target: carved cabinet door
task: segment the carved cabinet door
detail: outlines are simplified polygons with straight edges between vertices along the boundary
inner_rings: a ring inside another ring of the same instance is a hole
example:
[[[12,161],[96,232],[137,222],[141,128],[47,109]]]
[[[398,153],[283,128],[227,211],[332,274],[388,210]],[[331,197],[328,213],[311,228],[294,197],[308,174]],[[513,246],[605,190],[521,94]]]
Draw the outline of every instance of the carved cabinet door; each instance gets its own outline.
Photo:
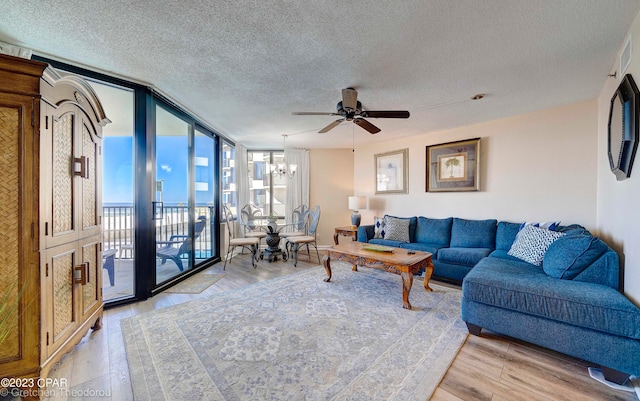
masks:
[[[101,180],[101,140],[96,133],[96,129],[80,107],[72,103],[68,102],[61,105],[52,105],[47,103],[43,104],[44,129],[41,129],[41,152],[43,196],[41,209],[43,218],[41,222],[42,247],[46,249],[100,233],[101,215],[100,192]]]

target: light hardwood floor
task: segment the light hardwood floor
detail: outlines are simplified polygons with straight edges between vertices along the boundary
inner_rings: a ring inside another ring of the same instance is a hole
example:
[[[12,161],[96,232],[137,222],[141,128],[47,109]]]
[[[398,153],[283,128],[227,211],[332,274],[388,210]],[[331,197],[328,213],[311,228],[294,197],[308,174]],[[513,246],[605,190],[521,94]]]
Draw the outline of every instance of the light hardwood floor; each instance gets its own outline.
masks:
[[[638,400],[634,394],[613,390],[589,378],[585,362],[533,346],[484,332],[480,338],[470,335],[431,399],[437,401],[480,400],[502,401],[513,400],[553,401],[560,400]],[[52,391],[50,400],[92,399],[101,400],[133,400],[128,367],[120,325],[120,319],[151,310],[167,307],[199,298],[211,296],[258,282],[308,269],[319,269],[316,257],[309,263],[306,256],[302,256],[296,268],[289,262],[260,262],[257,269],[252,268],[247,255],[233,258],[224,272],[221,264],[216,264],[202,273],[223,273],[227,275],[200,294],[163,293],[142,302],[106,310],[102,329],[85,336],[72,352],[66,355],[52,373],[51,377],[66,379],[68,383],[67,391]]]

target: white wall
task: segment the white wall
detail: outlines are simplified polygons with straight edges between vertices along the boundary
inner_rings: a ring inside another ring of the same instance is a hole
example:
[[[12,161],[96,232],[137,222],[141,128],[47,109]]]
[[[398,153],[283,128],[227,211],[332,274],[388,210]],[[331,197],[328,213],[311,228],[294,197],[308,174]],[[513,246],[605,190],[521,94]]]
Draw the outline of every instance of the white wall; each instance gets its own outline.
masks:
[[[640,246],[640,171],[640,153],[636,156],[630,179],[618,182],[610,170],[607,154],[607,130],[610,101],[613,94],[620,82],[619,60],[612,60],[613,66],[611,72],[617,71],[618,78],[610,78],[605,81],[604,86],[598,98],[598,177],[597,200],[597,227],[603,239],[618,251],[624,263],[624,284],[625,294],[640,306]],[[640,85],[640,55],[635,47],[631,63],[626,73],[631,74],[638,85]],[[636,18],[630,30],[633,42],[640,43],[640,16]],[[625,38],[620,46],[620,51],[624,45]]]
[[[597,126],[597,102],[593,100],[576,104],[450,130],[437,132],[371,145],[355,152],[354,192],[370,196],[370,210],[363,211],[363,224],[371,224],[375,215],[391,214],[402,216],[420,215],[434,217],[494,218],[513,222],[559,220],[566,224],[578,223],[593,231],[596,226]],[[481,136],[481,192],[465,192],[429,193],[425,191],[426,177],[426,146]],[[409,194],[375,195],[374,154],[409,147]]]

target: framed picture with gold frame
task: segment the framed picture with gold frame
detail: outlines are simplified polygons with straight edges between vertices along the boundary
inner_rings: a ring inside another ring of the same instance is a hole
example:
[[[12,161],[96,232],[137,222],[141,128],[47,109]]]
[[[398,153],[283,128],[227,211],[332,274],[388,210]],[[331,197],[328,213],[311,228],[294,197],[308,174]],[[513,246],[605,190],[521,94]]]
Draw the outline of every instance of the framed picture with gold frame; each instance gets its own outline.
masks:
[[[383,194],[408,193],[408,148],[374,155],[376,179],[376,186],[375,194]]]
[[[426,147],[426,192],[480,191],[480,138],[466,140],[446,143]]]

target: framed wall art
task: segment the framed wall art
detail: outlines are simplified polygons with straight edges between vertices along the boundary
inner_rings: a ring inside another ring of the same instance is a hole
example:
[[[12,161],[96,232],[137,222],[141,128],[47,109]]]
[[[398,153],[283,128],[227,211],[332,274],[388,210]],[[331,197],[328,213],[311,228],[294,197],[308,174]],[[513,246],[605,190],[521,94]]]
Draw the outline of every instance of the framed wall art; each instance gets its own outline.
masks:
[[[480,191],[479,173],[480,175],[480,137],[468,140],[445,143],[426,147],[426,192],[476,191]]]
[[[374,155],[376,179],[376,189],[375,194],[408,193],[408,148]]]

